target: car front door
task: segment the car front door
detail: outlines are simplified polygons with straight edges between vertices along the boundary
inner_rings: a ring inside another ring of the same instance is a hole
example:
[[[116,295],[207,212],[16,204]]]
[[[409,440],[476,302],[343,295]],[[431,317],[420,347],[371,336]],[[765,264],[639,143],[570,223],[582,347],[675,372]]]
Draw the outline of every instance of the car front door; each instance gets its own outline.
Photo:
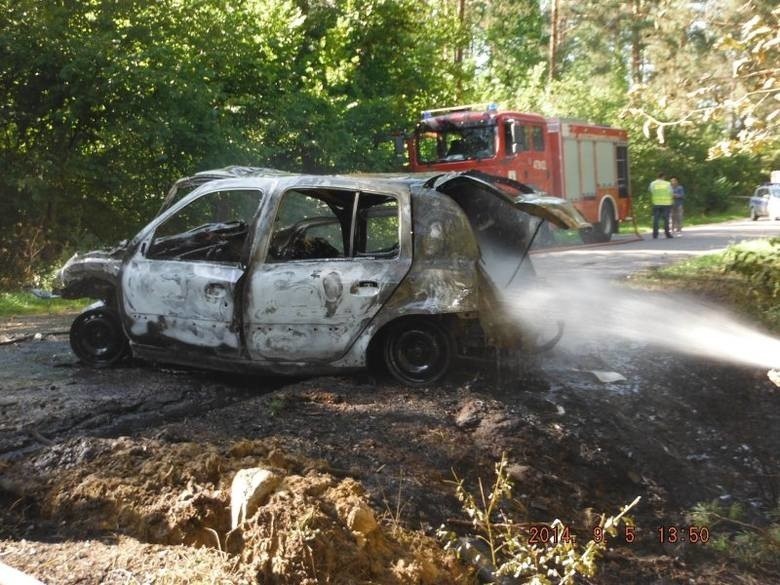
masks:
[[[282,363],[328,363],[344,355],[403,279],[411,265],[411,218],[408,189],[400,188],[391,192],[372,192],[342,185],[338,188],[315,186],[299,186],[285,190],[273,218],[266,225],[267,239],[247,278],[247,298],[244,321],[246,343],[250,356],[259,361]]]
[[[122,274],[122,303],[126,330],[131,340],[145,346],[176,348],[230,358],[238,356],[240,351],[240,335],[235,319],[236,287],[244,271],[244,258],[249,244],[247,238],[261,199],[261,191],[252,189],[221,189],[207,192],[164,216],[150,233],[146,234],[134,254],[125,264]]]

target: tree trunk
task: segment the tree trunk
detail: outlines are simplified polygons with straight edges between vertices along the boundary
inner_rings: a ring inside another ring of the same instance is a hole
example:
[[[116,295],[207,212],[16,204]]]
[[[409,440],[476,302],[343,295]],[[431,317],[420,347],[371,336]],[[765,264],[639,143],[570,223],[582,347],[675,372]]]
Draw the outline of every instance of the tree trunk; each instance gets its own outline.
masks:
[[[462,97],[463,93],[462,64],[464,53],[464,49],[462,41],[458,40],[455,55],[455,62],[458,67],[458,75],[456,83],[456,96],[459,101]],[[465,0],[458,0],[458,13],[460,30],[461,34],[464,32],[465,22]]]
[[[643,83],[642,66],[641,24],[643,18],[642,9],[642,0],[633,0],[633,13],[631,37],[632,52],[631,63],[631,72],[632,84],[639,84]]]
[[[465,24],[465,0],[459,0],[458,8],[459,24],[462,33]],[[455,61],[457,64],[461,64],[463,60],[463,56],[464,52],[462,43],[458,43],[455,56]]]
[[[557,75],[557,70],[556,66],[557,60],[557,53],[559,42],[559,37],[560,33],[559,28],[559,7],[560,0],[552,0],[550,12],[550,33],[548,57],[548,82],[554,81]]]

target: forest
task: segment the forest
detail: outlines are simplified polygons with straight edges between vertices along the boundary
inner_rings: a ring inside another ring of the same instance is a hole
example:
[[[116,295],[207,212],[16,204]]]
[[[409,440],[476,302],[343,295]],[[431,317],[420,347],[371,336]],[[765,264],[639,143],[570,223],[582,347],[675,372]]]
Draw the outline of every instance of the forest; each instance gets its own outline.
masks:
[[[197,171],[234,164],[270,167],[299,172],[393,171],[404,167],[393,148],[392,135],[413,129],[422,109],[489,101],[513,109],[614,125],[629,130],[632,187],[638,214],[647,213],[647,184],[660,169],[678,176],[689,192],[687,204],[693,211],[714,212],[745,204],[743,197],[780,165],[779,7],[770,0],[329,0],[0,0],[0,289],[30,284],[74,250],[109,244],[130,236],[153,215],[174,179]]]

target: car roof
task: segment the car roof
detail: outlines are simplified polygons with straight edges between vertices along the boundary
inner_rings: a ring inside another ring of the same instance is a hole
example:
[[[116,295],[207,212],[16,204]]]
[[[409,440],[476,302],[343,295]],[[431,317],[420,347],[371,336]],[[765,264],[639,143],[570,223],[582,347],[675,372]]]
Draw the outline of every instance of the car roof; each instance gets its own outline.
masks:
[[[201,179],[200,183],[214,180],[232,178],[282,178],[291,177],[332,178],[359,179],[384,182],[411,184],[421,184],[434,176],[440,175],[441,172],[411,174],[407,173],[320,173],[294,173],[271,168],[232,165],[224,168],[203,171],[196,173],[192,176],[179,180],[183,181],[197,179]]]
[[[189,176],[183,177],[175,182],[166,196],[157,214],[158,215],[201,186],[214,181],[233,179],[272,179],[277,180],[294,179],[308,179],[315,183],[320,180],[326,180],[341,179],[345,181],[356,180],[388,185],[404,185],[411,189],[414,186],[422,186],[427,179],[442,173],[419,173],[411,175],[407,173],[370,173],[336,174],[294,173],[272,168],[232,165],[223,168],[201,171]]]
[[[383,189],[397,193],[401,190],[421,194],[425,192],[447,194],[446,184],[453,186],[465,182],[479,184],[528,213],[539,216],[561,227],[581,228],[590,226],[568,201],[552,197],[542,197],[531,187],[507,178],[490,175],[475,170],[447,173],[380,173],[324,174],[291,173],[271,168],[230,166],[225,168],[204,171],[177,181],[169,193],[159,213],[173,204],[178,185],[197,187],[180,199],[177,203],[190,199],[205,185],[213,182],[230,184],[234,182],[246,184],[254,182],[258,184],[269,181],[283,186],[287,183],[297,183],[302,186],[315,187],[322,185],[354,188]]]

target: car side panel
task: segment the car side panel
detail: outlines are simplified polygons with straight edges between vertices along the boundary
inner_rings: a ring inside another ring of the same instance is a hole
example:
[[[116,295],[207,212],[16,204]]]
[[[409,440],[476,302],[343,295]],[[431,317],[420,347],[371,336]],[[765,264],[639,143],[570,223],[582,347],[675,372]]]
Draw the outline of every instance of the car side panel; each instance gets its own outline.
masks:
[[[312,363],[328,364],[343,357],[384,305],[394,294],[412,265],[412,213],[408,187],[401,185],[377,190],[371,182],[341,177],[328,180],[309,177],[299,182],[291,180],[281,182],[258,224],[251,266],[246,280],[243,325],[247,353],[257,364]],[[391,195],[398,199],[399,221],[399,253],[395,259],[365,257],[299,260],[275,263],[265,263],[274,219],[284,191],[304,188],[325,187]]]

